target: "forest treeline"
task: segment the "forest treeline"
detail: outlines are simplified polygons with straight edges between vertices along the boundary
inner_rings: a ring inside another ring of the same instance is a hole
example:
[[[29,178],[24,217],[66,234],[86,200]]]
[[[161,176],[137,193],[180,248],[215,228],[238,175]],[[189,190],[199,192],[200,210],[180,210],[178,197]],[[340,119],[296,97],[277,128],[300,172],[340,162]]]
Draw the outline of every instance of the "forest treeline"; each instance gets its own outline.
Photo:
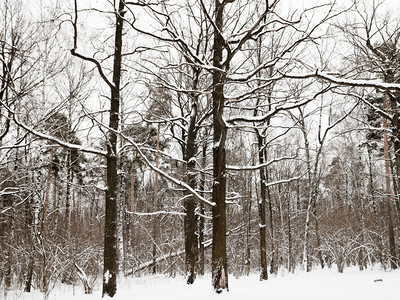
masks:
[[[306,1],[301,5],[284,0],[86,1],[45,1],[2,0],[0,4],[0,270],[1,289],[41,290],[47,295],[57,284],[83,285],[86,293],[91,293],[94,286],[102,283],[103,295],[114,296],[117,292],[118,276],[145,276],[150,274],[185,275],[189,285],[200,275],[211,272],[213,289],[218,293],[229,290],[228,275],[243,276],[257,271],[263,281],[283,268],[291,271],[335,267],[341,273],[346,266],[358,266],[360,270],[376,265],[388,270],[399,267],[400,181],[400,27],[398,13],[387,1]]]

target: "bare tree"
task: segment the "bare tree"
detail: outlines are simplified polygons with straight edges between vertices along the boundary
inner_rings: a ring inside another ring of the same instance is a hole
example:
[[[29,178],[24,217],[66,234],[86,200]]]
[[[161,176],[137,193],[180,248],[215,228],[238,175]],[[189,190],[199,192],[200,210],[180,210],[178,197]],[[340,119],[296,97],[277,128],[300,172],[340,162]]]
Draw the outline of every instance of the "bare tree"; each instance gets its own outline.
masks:
[[[398,22],[392,22],[390,15],[382,15],[381,8],[382,3],[373,3],[370,7],[369,3],[361,2],[355,5],[355,12],[357,19],[348,26],[340,28],[345,34],[351,47],[353,47],[353,54],[347,58],[349,68],[354,68],[351,72],[356,77],[369,77],[374,76],[380,78],[383,83],[392,84],[399,84],[399,46],[400,36],[398,32],[399,26]],[[389,146],[393,146],[394,157],[393,162],[394,168],[393,185],[395,189],[399,185],[400,171],[400,146],[399,139],[400,133],[399,112],[398,108],[399,98],[399,90],[382,89],[385,97],[381,99],[382,103],[373,103],[374,97],[366,97],[362,95],[358,99],[368,106],[374,109],[377,114],[383,117],[383,123],[384,127],[390,130],[390,145],[386,130],[384,135],[385,155],[386,188],[388,196],[386,203],[387,207],[387,218],[391,267],[397,269],[397,258],[394,234],[393,213],[394,212],[393,201],[390,196],[392,192],[391,185],[391,179]],[[380,90],[378,86],[376,90]]]
[[[99,72],[101,77],[110,89],[111,97],[110,95],[109,121],[107,139],[106,143],[107,147],[106,162],[106,182],[107,186],[106,193],[106,211],[105,222],[104,253],[103,288],[102,296],[107,296],[113,297],[117,290],[118,258],[118,250],[117,227],[118,218],[117,211],[117,189],[118,185],[117,180],[117,139],[119,127],[120,92],[122,61],[122,51],[124,15],[126,11],[125,6],[125,1],[119,1],[118,5],[115,9],[115,24],[114,47],[112,77],[111,81],[107,78],[100,63],[96,59],[82,55],[78,51],[78,12],[77,1],[75,0],[74,5],[75,14],[73,22],[74,34],[74,44],[71,50],[71,54],[81,59],[89,61],[95,64]]]

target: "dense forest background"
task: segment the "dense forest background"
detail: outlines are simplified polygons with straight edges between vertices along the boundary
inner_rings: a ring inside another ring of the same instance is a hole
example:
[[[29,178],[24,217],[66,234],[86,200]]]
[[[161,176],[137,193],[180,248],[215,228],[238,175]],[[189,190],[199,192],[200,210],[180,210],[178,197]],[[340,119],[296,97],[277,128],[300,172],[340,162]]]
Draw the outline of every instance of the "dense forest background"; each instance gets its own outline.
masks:
[[[228,289],[228,275],[241,276],[258,271],[262,280],[284,268],[290,271],[336,266],[340,273],[346,266],[357,265],[361,270],[377,264],[386,269],[396,269],[399,263],[400,179],[400,29],[398,7],[390,1],[306,1],[293,3],[284,0],[86,1],[46,1],[0,0],[0,286],[4,289],[40,289],[47,294],[59,282],[74,285],[83,284],[88,294],[96,283],[103,282],[103,294],[113,296],[117,291],[117,276],[145,276],[149,274],[186,275],[188,284],[194,283],[197,275],[212,271],[212,285],[217,293]]]

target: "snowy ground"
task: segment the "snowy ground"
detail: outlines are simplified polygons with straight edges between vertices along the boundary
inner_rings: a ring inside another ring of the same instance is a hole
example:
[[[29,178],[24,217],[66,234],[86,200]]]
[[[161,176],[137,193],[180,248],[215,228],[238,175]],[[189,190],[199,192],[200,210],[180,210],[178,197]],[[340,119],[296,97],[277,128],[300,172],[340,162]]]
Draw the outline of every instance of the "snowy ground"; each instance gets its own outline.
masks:
[[[187,286],[183,278],[167,278],[161,275],[142,278],[127,279],[120,283],[118,293],[113,299],[120,300],[144,300],[148,299],[179,300],[228,299],[233,300],[262,299],[291,300],[378,300],[400,300],[400,270],[389,272],[385,272],[377,268],[361,272],[354,268],[347,268],[342,275],[337,273],[336,269],[322,270],[317,270],[307,273],[299,271],[294,274],[282,274],[271,277],[268,281],[260,282],[257,274],[237,279],[230,277],[230,291],[219,295],[212,291],[209,276],[205,276],[197,280],[193,286]],[[62,300],[88,300],[101,299],[101,292],[99,288],[91,295],[84,295],[81,287],[59,286],[53,290],[47,299]],[[6,296],[0,291],[0,298],[7,300],[39,300],[44,299],[43,293],[35,292],[31,293],[9,292]]]

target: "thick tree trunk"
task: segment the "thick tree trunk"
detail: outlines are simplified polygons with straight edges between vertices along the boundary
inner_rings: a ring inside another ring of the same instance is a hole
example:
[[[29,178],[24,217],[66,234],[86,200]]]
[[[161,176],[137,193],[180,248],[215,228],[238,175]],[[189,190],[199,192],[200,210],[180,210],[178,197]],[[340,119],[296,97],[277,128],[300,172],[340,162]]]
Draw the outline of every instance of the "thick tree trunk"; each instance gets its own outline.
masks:
[[[196,273],[195,269],[197,258],[197,251],[196,222],[195,210],[196,204],[194,197],[187,193],[184,201],[184,205],[186,213],[184,220],[185,244],[185,260],[187,276],[187,284],[191,284],[195,281]],[[196,187],[195,158],[197,149],[196,144],[196,138],[197,132],[195,128],[197,112],[197,104],[192,104],[192,110],[187,135],[185,159],[186,163],[186,170],[187,182],[191,188],[195,189]]]
[[[33,243],[35,242],[31,241],[32,243],[32,244],[30,248],[29,258],[27,274],[25,284],[24,292],[31,292],[32,283],[33,279],[34,267],[35,255],[34,254],[35,249]]]
[[[122,38],[124,1],[120,0],[116,17],[115,47],[113,71],[113,87],[111,87],[110,111],[109,124],[110,129],[108,133],[107,150],[106,160],[107,170],[106,210],[105,221],[104,254],[103,287],[102,295],[113,297],[117,290],[118,256],[117,225],[118,218],[117,213],[117,133],[119,122],[120,92],[121,69],[122,53]]]
[[[213,207],[213,230],[212,265],[212,277],[214,290],[218,293],[228,289],[227,257],[226,248],[226,185],[225,153],[225,149],[221,149],[220,147],[214,147],[213,151],[214,169],[213,175],[214,179],[212,197],[215,204]],[[217,141],[213,140],[215,144],[219,139]]]
[[[325,263],[323,258],[323,254],[321,248],[321,240],[319,232],[319,223],[316,206],[316,201],[314,198],[313,205],[313,216],[315,224],[315,232],[317,245],[316,249],[317,253],[317,256],[320,262],[322,270],[325,266]]]
[[[273,274],[277,274],[278,270],[278,249],[275,240],[275,233],[274,218],[273,211],[272,198],[269,187],[266,186],[266,200],[268,201],[269,221],[270,232],[271,240],[271,250],[272,248],[271,266],[270,273]],[[270,181],[269,180],[269,173],[268,168],[265,168],[265,183]],[[264,157],[266,161],[266,154],[264,151]]]
[[[185,256],[186,256],[185,260],[187,276],[187,284],[191,284],[194,282],[196,275],[195,268],[197,257],[197,240],[195,232],[196,232],[195,204],[195,203],[191,197],[185,199],[184,207],[185,205],[186,214],[184,222],[185,232]]]
[[[227,226],[226,219],[226,155],[225,145],[227,133],[227,128],[223,119],[223,114],[225,102],[224,89],[225,75],[218,70],[222,68],[222,64],[224,44],[224,40],[220,33],[223,27],[223,8],[225,4],[221,4],[219,0],[215,0],[215,23],[216,27],[214,31],[213,65],[217,70],[213,70],[213,85],[212,89],[213,111],[213,176],[212,199],[215,204],[212,209],[213,217],[212,269],[212,282],[214,290],[218,293],[228,289],[228,276],[227,263],[226,240],[226,230]]]

